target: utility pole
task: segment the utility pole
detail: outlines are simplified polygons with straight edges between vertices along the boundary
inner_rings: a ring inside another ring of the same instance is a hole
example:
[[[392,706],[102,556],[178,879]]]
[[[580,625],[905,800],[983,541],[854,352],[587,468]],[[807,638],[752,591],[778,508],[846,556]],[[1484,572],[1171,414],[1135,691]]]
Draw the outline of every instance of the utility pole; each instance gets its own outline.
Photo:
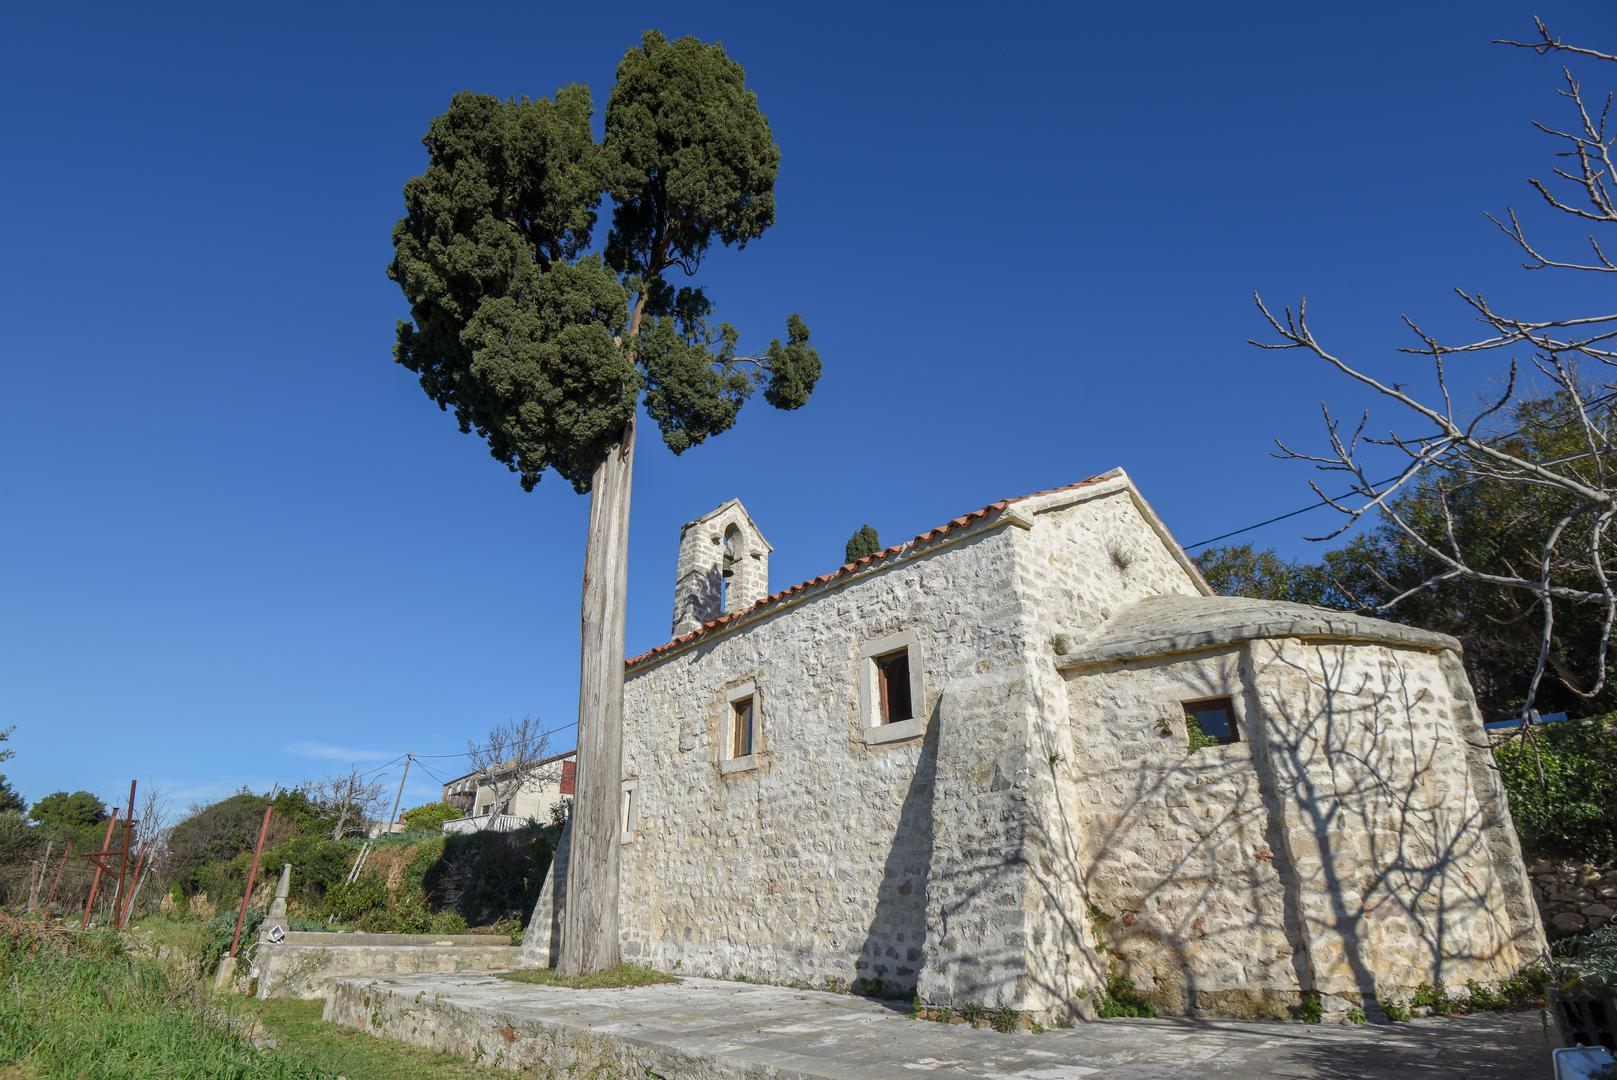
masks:
[[[413,758],[413,750],[407,753],[405,767],[400,781],[392,811],[386,825],[386,830],[389,835],[392,831],[392,827],[397,817],[403,789]]]

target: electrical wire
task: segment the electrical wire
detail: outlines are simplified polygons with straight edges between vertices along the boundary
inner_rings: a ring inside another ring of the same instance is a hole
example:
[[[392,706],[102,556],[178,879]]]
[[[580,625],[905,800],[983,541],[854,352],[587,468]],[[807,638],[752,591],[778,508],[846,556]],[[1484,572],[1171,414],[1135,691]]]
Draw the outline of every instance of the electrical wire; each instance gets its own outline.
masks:
[[[1220,535],[1184,546],[1183,550],[1189,551],[1275,524],[1348,498],[1359,492],[1350,491],[1330,499],[1322,498],[1308,505]],[[1586,408],[1596,407],[1617,400],[1617,390],[1584,403]],[[1488,443],[1498,443],[1521,434],[1526,428],[1518,428],[1487,440]],[[1398,479],[1405,474],[1401,472],[1372,485],[1373,488],[1379,488]]]

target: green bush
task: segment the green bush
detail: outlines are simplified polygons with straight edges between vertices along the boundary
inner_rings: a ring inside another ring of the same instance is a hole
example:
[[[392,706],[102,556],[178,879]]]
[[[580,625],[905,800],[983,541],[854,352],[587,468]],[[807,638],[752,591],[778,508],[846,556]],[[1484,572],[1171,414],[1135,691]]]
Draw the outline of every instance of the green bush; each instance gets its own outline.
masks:
[[[1511,740],[1493,751],[1508,795],[1511,811],[1526,854],[1530,857],[1554,857],[1599,863],[1617,862],[1617,713],[1590,720],[1558,723],[1534,728],[1530,738]]]
[[[1156,1016],[1155,1007],[1128,978],[1113,968],[1108,974],[1105,984],[1096,1001],[1097,1016],[1104,1018],[1129,1017],[1151,1018]]]
[[[272,879],[286,862],[292,864],[292,894],[311,910],[320,908],[329,890],[343,883],[359,850],[354,845],[329,839],[329,835],[304,833],[294,836],[266,853],[262,861],[261,876]]]
[[[534,826],[503,833],[485,832],[436,838],[431,860],[419,853],[406,871],[407,880],[419,867],[422,895],[433,910],[455,910],[472,925],[483,925],[504,919],[525,920],[533,909],[551,861],[561,829],[553,825]]]
[[[437,829],[445,822],[458,819],[463,816],[461,812],[443,802],[437,802],[422,805],[405,811],[402,817],[407,831],[415,831]]]
[[[377,911],[386,909],[389,901],[388,891],[380,881],[363,876],[354,882],[339,882],[326,892],[323,905],[326,913],[345,922],[359,921]]]
[[[205,978],[210,977],[218,966],[220,958],[228,953],[235,934],[236,921],[239,911],[222,911],[208,922],[208,931],[211,936],[210,942],[201,959],[197,973]],[[252,941],[264,919],[266,912],[263,908],[249,907],[243,917],[238,954]]]

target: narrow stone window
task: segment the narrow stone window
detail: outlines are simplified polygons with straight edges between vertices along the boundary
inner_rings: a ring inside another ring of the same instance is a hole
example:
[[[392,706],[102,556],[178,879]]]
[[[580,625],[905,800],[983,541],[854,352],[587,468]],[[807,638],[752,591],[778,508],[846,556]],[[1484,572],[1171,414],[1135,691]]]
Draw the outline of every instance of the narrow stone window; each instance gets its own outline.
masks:
[[[620,809],[620,842],[629,844],[634,838],[638,823],[639,806],[638,801],[638,780],[627,780],[623,782]]]
[[[1219,697],[1182,703],[1192,750],[1209,745],[1224,745],[1239,741],[1239,733],[1236,724],[1233,702],[1230,697]]]
[[[909,650],[905,648],[871,658],[875,666],[879,702],[878,723],[887,724],[913,719],[914,715],[911,691]]]
[[[729,757],[733,759],[747,757],[753,754],[755,737],[755,698],[751,695],[731,702],[730,734]]]

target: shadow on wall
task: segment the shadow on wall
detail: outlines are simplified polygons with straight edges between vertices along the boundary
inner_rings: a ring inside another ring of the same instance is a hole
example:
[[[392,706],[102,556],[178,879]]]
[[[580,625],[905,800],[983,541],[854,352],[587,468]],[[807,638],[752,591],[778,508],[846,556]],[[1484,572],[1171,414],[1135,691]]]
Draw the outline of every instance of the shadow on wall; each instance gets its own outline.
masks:
[[[1075,873],[1111,954],[1104,961],[1167,1012],[1285,1017],[1309,991],[1334,996],[1336,1007],[1360,1005],[1373,1015],[1377,997],[1407,995],[1421,982],[1492,981],[1510,974],[1520,961],[1495,868],[1493,800],[1472,787],[1479,778],[1450,712],[1464,704],[1437,699],[1444,686],[1433,658],[1424,682],[1412,675],[1410,658],[1380,647],[1257,643],[1225,655],[1223,668],[1211,660],[1150,662],[1075,678],[1074,695],[1098,706],[1075,723],[1078,825],[1033,821],[1033,828],[1076,833],[1076,845],[1048,835],[1040,845],[1073,858],[1071,866],[1035,868],[1051,896],[1063,896],[1061,877]],[[1165,703],[1241,692],[1241,743],[1190,751],[1181,718],[1153,716],[1124,690],[1130,679],[1151,685],[1149,700]]]
[[[934,846],[933,810],[939,726],[936,707],[922,739],[920,752],[900,812],[898,824],[886,858],[870,926],[855,966],[857,977],[851,989],[855,993],[883,999],[909,998],[914,994],[925,954],[927,901]]]

